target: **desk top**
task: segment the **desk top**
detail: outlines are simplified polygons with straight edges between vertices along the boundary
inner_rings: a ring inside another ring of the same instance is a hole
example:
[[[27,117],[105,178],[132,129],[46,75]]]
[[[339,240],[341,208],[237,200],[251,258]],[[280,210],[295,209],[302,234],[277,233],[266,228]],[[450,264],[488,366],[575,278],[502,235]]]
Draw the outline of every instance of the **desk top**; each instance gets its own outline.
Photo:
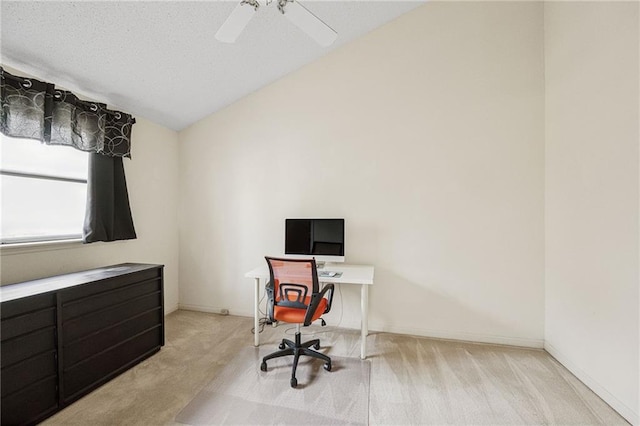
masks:
[[[319,281],[324,283],[353,284],[359,284],[372,285],[374,276],[374,267],[370,265],[357,265],[334,263],[327,264],[318,271],[332,272],[340,272],[343,274],[339,277],[319,276]],[[266,261],[265,264],[250,271],[245,274],[245,278],[259,278],[268,279],[270,275]]]

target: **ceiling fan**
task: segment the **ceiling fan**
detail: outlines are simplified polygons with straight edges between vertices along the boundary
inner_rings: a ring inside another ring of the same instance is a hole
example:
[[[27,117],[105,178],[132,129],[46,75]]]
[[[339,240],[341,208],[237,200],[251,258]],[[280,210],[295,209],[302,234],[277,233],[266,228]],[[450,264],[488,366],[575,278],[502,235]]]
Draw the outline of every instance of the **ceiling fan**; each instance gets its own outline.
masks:
[[[297,0],[273,0],[277,1],[279,11],[293,23],[322,46],[329,46],[337,39],[337,33],[330,27],[299,3]],[[228,43],[233,43],[244,29],[260,6],[258,0],[241,0],[231,14],[216,33],[215,37],[220,41]],[[272,0],[265,0],[268,6]]]

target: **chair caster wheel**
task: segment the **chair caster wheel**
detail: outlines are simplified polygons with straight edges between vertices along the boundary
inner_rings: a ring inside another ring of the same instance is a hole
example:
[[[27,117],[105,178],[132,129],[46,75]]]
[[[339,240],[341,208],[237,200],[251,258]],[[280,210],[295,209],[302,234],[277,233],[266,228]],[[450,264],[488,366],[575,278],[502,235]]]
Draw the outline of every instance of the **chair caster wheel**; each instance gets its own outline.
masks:
[[[327,371],[331,371],[332,368],[331,363],[325,363],[324,365],[324,369]]]
[[[280,343],[278,347],[280,350],[284,350],[285,349],[285,345],[283,341],[282,343]]]
[[[267,370],[267,366],[266,362],[262,362],[260,366],[261,371],[266,372]]]
[[[291,377],[290,384],[292,388],[296,388],[297,386],[297,380],[296,378],[292,378]]]
[[[320,345],[321,344],[317,343],[313,345],[313,347],[315,350],[319,350],[320,349]]]

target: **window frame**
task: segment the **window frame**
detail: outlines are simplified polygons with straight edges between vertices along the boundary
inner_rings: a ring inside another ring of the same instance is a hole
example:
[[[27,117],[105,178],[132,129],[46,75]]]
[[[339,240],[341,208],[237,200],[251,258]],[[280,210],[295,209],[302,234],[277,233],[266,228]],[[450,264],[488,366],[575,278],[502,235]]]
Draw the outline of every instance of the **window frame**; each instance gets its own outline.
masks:
[[[55,234],[35,236],[17,237],[5,237],[0,234],[0,248],[47,246],[51,244],[64,244],[82,242],[82,229],[79,233],[67,234]],[[4,168],[0,162],[0,176],[8,176],[29,179],[38,179],[42,180],[84,184],[86,187],[88,184],[88,162],[87,165],[87,178],[81,178],[62,176],[49,173],[41,173],[17,170],[9,168]],[[7,139],[18,140],[31,140],[26,138],[16,138],[0,134],[0,141]],[[60,145],[51,145],[55,147]]]

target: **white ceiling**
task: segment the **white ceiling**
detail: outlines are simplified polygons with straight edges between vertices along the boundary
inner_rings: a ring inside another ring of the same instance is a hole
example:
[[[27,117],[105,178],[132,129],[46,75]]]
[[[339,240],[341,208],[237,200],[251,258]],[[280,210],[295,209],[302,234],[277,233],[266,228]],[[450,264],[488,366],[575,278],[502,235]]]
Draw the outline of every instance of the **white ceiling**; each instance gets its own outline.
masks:
[[[175,130],[180,130],[356,38],[421,5],[421,1],[300,1],[312,12],[338,32],[338,39],[330,48],[322,48],[280,14],[274,2],[267,6],[265,1],[235,44],[226,44],[216,41],[214,34],[236,5],[237,1],[13,1],[1,0],[2,45],[2,63],[134,115],[139,115]]]

